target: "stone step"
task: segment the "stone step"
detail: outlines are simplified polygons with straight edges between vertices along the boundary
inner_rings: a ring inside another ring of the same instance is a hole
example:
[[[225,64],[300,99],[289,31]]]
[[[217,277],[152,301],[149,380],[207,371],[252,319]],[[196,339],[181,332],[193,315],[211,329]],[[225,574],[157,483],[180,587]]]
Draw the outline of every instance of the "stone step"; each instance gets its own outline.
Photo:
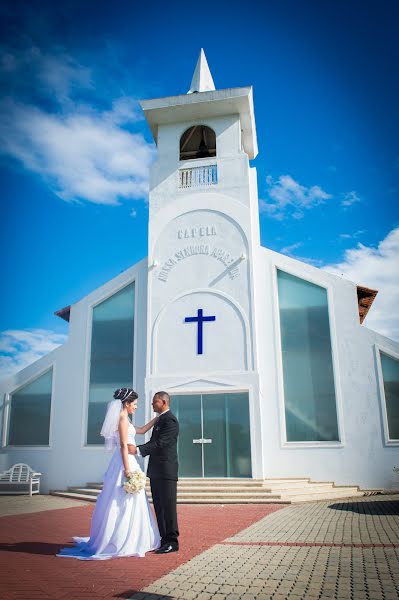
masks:
[[[199,498],[210,499],[218,497],[228,498],[245,497],[249,499],[266,498],[273,498],[278,499],[282,496],[278,494],[262,493],[244,492],[237,492],[231,491],[233,492],[178,492],[176,497],[180,499],[187,498],[193,498],[191,499]]]
[[[255,487],[264,488],[264,480],[256,480],[239,478],[235,479],[228,479],[220,478],[216,479],[198,478],[181,478],[178,482],[178,487],[184,487],[188,485],[191,486],[212,487],[219,485],[226,487],[233,487],[237,485],[248,487]],[[102,482],[88,482],[87,485],[93,488],[102,487]],[[302,480],[306,482],[310,480],[308,480]]]
[[[277,481],[265,480],[264,483],[264,487],[270,489],[293,489],[307,487],[308,485],[319,484],[324,484],[327,482],[314,482],[309,480],[287,481],[281,480]],[[332,481],[331,484],[332,486]]]
[[[211,487],[207,486],[177,486],[177,493],[196,493],[200,492],[209,493],[215,492],[220,493],[228,493],[232,492],[237,493],[239,492],[251,494],[268,493],[274,491],[270,488],[262,487],[257,487],[231,486],[224,486],[220,485],[220,486]],[[146,486],[146,489],[150,490],[150,486]]]
[[[301,494],[305,492],[308,493],[313,493],[320,492],[331,491],[335,489],[333,484],[325,483],[315,483],[311,482],[305,486],[290,488],[285,488],[281,486],[273,488],[273,492],[275,492],[293,495]]]
[[[236,485],[238,484],[252,486],[256,486],[263,485],[264,481],[263,479],[232,478],[206,478],[208,477],[200,478],[183,478],[179,477],[178,483],[183,485],[188,484],[197,484],[208,485],[212,486],[219,483],[223,483],[225,485]]]
[[[50,490],[49,494],[52,495],[57,496],[84,501],[92,502],[96,502],[97,498],[97,496],[80,493],[74,493],[66,491],[58,490]]]
[[[354,486],[350,487],[341,487],[339,486],[335,487],[329,484],[318,484],[320,485],[309,484],[308,486],[298,489],[293,489],[284,492],[284,496],[285,495],[292,497],[300,496],[305,493],[306,494],[332,493],[344,493],[350,495],[353,493],[358,493],[359,491],[358,487]]]
[[[350,492],[341,490],[335,490],[335,491],[312,493],[308,493],[298,494],[294,496],[289,494],[285,495],[281,495],[283,500],[288,500],[295,503],[311,501],[324,500],[331,500],[347,498],[360,497],[364,497],[364,493],[358,491],[354,492]]]
[[[333,482],[319,481],[312,481],[308,478],[268,478],[264,480],[259,480],[240,478],[183,478],[178,481],[177,499],[178,503],[196,504],[251,503],[281,503],[302,502],[364,496],[370,493],[378,493],[382,490],[360,490],[355,486],[335,486]],[[102,483],[98,482],[91,482],[84,486],[72,486],[64,491],[49,492],[57,495],[94,502],[103,488]],[[145,487],[147,495],[151,500],[150,484],[148,479]]]
[[[295,480],[291,479],[270,480],[272,479],[258,480],[232,479],[225,479],[221,478],[217,479],[199,478],[188,479],[186,478],[180,478],[178,482],[178,486],[186,487],[187,486],[216,487],[215,486],[233,487],[238,485],[248,487],[259,487],[261,488],[281,485],[290,486],[297,486],[306,485],[310,480],[309,478],[305,479],[299,479]]]
[[[229,489],[234,489],[238,488],[259,490],[264,489],[265,485],[261,484],[252,485],[242,484],[244,483],[226,484],[222,482],[224,481],[220,481],[211,485],[210,484],[194,483],[181,483],[179,480],[178,484],[178,488],[185,489],[189,488],[212,489],[218,488]]]
[[[301,477],[303,478],[266,478],[262,480],[261,481],[269,483],[271,482],[276,483],[282,482],[283,483],[292,482],[294,483],[299,482],[306,483],[310,481],[310,478],[305,478]]]
[[[227,498],[225,499],[239,497],[251,499],[266,498],[271,498],[280,499],[280,494],[271,494],[267,492],[260,492],[236,490],[231,490],[226,492],[222,491],[196,491],[192,492],[188,491],[178,491],[177,496],[178,499],[197,499]],[[98,496],[102,490],[95,488],[89,488],[69,487],[68,492],[76,494],[81,494],[93,496]],[[148,495],[150,494],[150,490],[146,489]]]
[[[284,500],[277,498],[268,498],[270,497],[257,498],[255,502],[249,497],[237,496],[233,498],[216,498],[212,499],[206,498],[186,498],[177,500],[177,504],[259,504],[290,504],[291,500]],[[56,496],[90,502],[96,502],[98,494],[86,494],[82,492],[76,493],[78,492],[52,490],[49,494]],[[149,501],[152,502],[151,496],[149,494]]]
[[[78,493],[87,495],[96,496],[96,497],[101,493],[101,489],[87,487],[81,488],[83,487],[79,487],[71,486],[73,487],[68,487],[67,491],[73,493]]]
[[[204,486],[200,484],[196,485],[181,485],[179,482],[177,487],[178,491],[186,492],[190,491],[194,492],[211,490],[212,491],[224,492],[224,491],[228,492],[233,490],[236,491],[249,492],[247,493],[269,492],[274,491],[278,488],[273,488],[269,486],[246,486],[240,485],[230,486],[222,484],[217,485],[213,486]],[[87,486],[88,488],[100,490],[102,489],[102,484],[98,484],[88,483]],[[150,490],[150,485],[148,482],[145,489]],[[289,486],[287,489],[291,489]]]
[[[268,479],[262,480],[232,479],[224,479],[220,478],[216,479],[188,478],[184,478],[178,480],[178,488],[186,489],[189,488],[199,488],[203,489],[208,487],[213,489],[218,488],[237,488],[235,487],[246,488],[273,489],[281,487],[283,489],[288,489],[292,487],[300,487],[311,482],[309,478],[293,479]],[[86,486],[93,488],[102,488],[102,483],[98,482],[89,482]],[[334,482],[312,482],[312,484],[323,484],[328,483],[332,485]]]
[[[291,504],[291,500],[284,500],[280,498],[274,498],[266,497],[253,499],[247,496],[243,497],[242,496],[238,496],[233,498],[227,498],[223,497],[219,498],[191,498],[177,499],[177,504],[206,504],[210,505],[215,504]]]

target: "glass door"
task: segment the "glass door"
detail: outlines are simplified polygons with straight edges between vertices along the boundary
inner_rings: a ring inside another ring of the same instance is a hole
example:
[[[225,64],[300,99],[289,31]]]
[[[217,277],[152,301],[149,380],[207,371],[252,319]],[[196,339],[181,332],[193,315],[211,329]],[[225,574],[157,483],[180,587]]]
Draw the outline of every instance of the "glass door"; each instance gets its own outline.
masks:
[[[180,431],[178,444],[179,464],[179,476],[184,477],[252,477],[251,462],[249,408],[248,392],[236,393],[181,395],[174,396],[172,400],[172,409],[180,422]]]
[[[212,444],[204,444],[204,477],[252,477],[250,438],[249,405],[248,392],[244,393],[212,394],[203,395],[203,424],[204,438],[212,439]]]
[[[201,443],[195,443],[194,440],[198,440],[202,438],[202,422],[201,395],[175,395],[172,400],[171,408],[179,422],[178,452],[179,466],[179,476],[184,477],[203,477],[203,468],[202,447]]]

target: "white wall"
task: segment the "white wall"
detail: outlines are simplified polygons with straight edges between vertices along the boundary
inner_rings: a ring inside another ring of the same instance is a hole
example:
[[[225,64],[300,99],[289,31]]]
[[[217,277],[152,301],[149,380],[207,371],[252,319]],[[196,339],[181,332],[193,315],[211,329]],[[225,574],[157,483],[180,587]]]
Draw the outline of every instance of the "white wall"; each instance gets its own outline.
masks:
[[[356,285],[326,272],[269,250],[261,249],[263,265],[257,279],[261,287],[257,299],[261,306],[262,323],[260,372],[261,376],[263,432],[263,446],[265,470],[264,475],[268,477],[310,477],[315,480],[332,481],[338,484],[357,485],[368,488],[379,487],[388,488],[397,487],[397,478],[391,469],[399,464],[399,446],[386,446],[382,421],[383,404],[378,379],[376,356],[376,343],[395,356],[399,355],[399,345],[360,325],[358,313]],[[341,435],[341,443],[288,443],[284,441],[283,413],[284,409],[280,344],[280,334],[278,324],[278,301],[276,285],[276,267],[328,289],[330,326],[334,359],[335,383]]]

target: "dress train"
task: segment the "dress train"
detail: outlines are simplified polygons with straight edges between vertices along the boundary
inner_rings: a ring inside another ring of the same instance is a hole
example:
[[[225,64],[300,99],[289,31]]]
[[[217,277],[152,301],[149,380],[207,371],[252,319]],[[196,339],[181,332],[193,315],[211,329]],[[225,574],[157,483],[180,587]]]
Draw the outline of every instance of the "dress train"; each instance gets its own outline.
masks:
[[[97,500],[91,523],[90,537],[74,537],[75,547],[62,549],[56,556],[73,558],[81,560],[104,560],[119,557],[144,557],[145,553],[160,548],[160,537],[157,525],[144,489],[135,494],[129,494],[122,488],[125,481],[121,450],[116,448],[104,477],[104,487]],[[129,455],[130,471],[141,469],[135,456]]]

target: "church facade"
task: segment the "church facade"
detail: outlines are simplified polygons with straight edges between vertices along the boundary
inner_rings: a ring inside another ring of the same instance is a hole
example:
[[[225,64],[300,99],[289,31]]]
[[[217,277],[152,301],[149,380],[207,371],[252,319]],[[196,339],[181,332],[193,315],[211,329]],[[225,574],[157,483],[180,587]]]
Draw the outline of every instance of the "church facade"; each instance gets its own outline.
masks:
[[[56,314],[70,322],[69,341],[2,383],[0,469],[5,469],[17,462],[27,462],[43,474],[44,490],[101,480],[108,458],[98,432],[114,388],[132,386],[139,392],[138,425],[151,418],[151,396],[158,390],[167,390],[172,397],[172,409],[180,420],[179,456],[180,477],[256,478],[303,477],[366,488],[391,488],[397,486],[392,468],[399,465],[399,345],[360,324],[377,292],[261,246],[260,241],[256,171],[248,162],[258,154],[252,87],[216,90],[202,50],[189,94],[143,101],[141,105],[159,151],[150,173],[148,257],[74,304]]]

